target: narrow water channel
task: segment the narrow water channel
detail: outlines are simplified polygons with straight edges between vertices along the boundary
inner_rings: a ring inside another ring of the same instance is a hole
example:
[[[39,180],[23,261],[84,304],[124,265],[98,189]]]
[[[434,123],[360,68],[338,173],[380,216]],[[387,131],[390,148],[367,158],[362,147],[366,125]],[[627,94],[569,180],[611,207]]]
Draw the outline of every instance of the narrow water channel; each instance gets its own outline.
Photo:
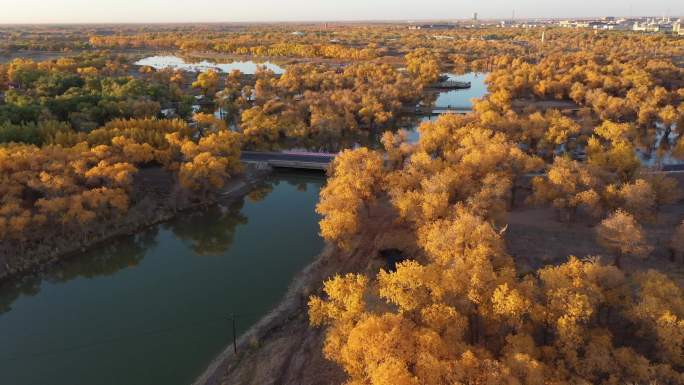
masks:
[[[189,385],[232,339],[230,315],[236,313],[238,334],[242,333],[277,304],[294,276],[322,250],[323,242],[318,235],[318,217],[314,210],[324,180],[322,175],[305,173],[278,173],[262,188],[255,190],[245,199],[229,205],[217,205],[205,211],[184,214],[172,221],[83,253],[38,277],[29,278],[7,285],[0,290],[0,383],[10,385],[70,385],[89,384],[112,385]]]

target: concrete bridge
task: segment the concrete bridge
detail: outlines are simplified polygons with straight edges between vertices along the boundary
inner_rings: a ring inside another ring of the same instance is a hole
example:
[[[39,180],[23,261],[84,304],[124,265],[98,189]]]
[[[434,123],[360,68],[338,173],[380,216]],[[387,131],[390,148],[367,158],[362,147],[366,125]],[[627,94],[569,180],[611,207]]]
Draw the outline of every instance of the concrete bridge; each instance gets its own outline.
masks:
[[[271,167],[278,168],[306,169],[313,170],[327,170],[328,166],[332,163],[337,154],[333,153],[319,153],[299,151],[269,152],[251,151],[242,151],[241,156],[242,163],[265,164]],[[684,173],[684,164],[668,164],[662,166],[655,172],[674,173]],[[531,174],[528,176],[536,176],[544,174]]]
[[[440,82],[439,82],[432,85],[428,88],[441,90],[446,89],[448,90],[453,89],[467,89],[471,88],[471,82],[466,82],[454,80],[445,80]]]
[[[311,170],[326,170],[336,155],[331,153],[323,153],[301,152],[293,151],[275,152],[242,151],[241,160],[244,163],[265,164],[271,167],[278,168],[306,169]]]
[[[466,106],[453,106],[450,105],[446,106],[425,106],[407,107],[403,108],[402,112],[406,114],[429,115],[437,115],[449,113],[459,114],[463,115],[468,114],[473,112],[472,107]]]
[[[473,111],[471,107],[448,106],[435,106],[431,111],[431,115],[436,115],[449,113],[458,114],[464,115],[472,113]]]

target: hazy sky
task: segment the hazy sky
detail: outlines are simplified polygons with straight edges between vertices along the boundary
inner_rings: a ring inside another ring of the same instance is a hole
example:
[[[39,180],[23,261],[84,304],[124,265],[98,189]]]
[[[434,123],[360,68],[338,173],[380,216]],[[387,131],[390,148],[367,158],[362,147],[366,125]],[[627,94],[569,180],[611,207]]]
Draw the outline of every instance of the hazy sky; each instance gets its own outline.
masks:
[[[478,12],[481,18],[497,18],[510,17],[513,8],[517,17],[585,17],[611,15],[684,15],[684,0],[476,0],[244,0],[32,0],[0,0],[0,23],[51,23],[118,22],[203,22],[338,20],[456,19],[471,17],[473,12]]]

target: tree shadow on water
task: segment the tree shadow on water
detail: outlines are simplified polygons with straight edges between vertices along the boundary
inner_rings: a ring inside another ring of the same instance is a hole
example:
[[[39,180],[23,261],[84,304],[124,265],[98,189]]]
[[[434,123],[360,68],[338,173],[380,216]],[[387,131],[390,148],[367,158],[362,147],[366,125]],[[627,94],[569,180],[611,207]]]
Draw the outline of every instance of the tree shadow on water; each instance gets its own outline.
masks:
[[[217,205],[211,206],[205,210],[175,219],[167,224],[166,227],[173,232],[175,236],[189,243],[191,248],[194,253],[200,256],[221,255],[227,252],[230,248],[233,242],[236,228],[240,225],[246,224],[249,220],[241,212],[244,205],[244,200],[240,199],[227,205]]]
[[[126,268],[137,266],[144,259],[148,250],[157,245],[158,227],[155,226],[132,235],[120,237],[114,239],[87,251],[70,256],[38,273],[9,280],[0,287],[0,314],[10,311],[14,302],[22,296],[33,296],[39,294],[43,281],[55,284],[64,283],[80,277],[90,279],[105,276],[110,276]]]

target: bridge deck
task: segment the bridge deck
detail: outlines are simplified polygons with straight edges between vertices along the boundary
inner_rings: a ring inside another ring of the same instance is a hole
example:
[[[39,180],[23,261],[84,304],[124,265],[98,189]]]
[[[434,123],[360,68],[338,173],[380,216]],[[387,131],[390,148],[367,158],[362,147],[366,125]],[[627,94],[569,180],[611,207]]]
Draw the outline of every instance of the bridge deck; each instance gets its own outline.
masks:
[[[435,89],[448,89],[446,90],[453,89],[467,89],[471,88],[471,82],[466,82],[454,80],[447,80],[440,82],[436,83],[430,86],[430,88]]]
[[[455,113],[453,114],[469,114],[473,112],[472,108],[462,107],[453,107],[449,106],[443,107],[437,106],[431,110],[431,113],[434,114]]]
[[[247,163],[264,163],[276,168],[288,168],[318,170],[326,170],[334,158],[335,154],[312,153],[302,152],[269,152],[243,151],[241,157],[241,161]]]
[[[247,163],[263,163],[275,168],[286,168],[316,170],[326,170],[334,159],[336,154],[315,153],[301,152],[269,152],[243,151],[241,157],[241,161]],[[684,164],[668,164],[662,166],[661,170],[654,172],[675,173],[684,173]]]

